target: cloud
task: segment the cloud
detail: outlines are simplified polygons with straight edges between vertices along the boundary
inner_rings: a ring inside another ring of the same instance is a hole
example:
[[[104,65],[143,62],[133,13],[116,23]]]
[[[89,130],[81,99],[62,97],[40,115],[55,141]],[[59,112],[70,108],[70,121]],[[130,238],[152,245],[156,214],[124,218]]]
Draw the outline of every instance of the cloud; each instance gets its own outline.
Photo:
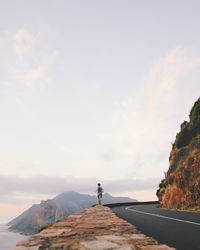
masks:
[[[16,32],[14,38],[14,47],[16,55],[20,60],[23,60],[28,57],[32,55],[33,53],[35,44],[37,41],[38,36],[36,35],[34,35],[27,31],[28,30],[21,29]]]
[[[5,81],[14,84],[20,84],[29,88],[46,86],[48,84],[50,77],[50,71],[55,62],[56,58],[58,54],[58,50],[46,45],[45,38],[41,33],[33,32],[24,29],[20,29],[13,33],[0,33],[1,40],[0,47],[0,51],[3,56],[0,62],[0,71],[4,72]]]
[[[193,104],[200,95],[200,56],[192,53],[189,49],[179,47],[168,52],[166,56],[155,61],[140,88],[136,90],[125,99],[121,101],[120,106],[113,114],[110,123],[110,128],[105,134],[101,135],[104,139],[112,145],[114,151],[128,156],[132,157],[134,163],[133,170],[137,172],[137,176],[143,177],[148,176],[153,177],[156,173],[161,173],[168,168],[168,158],[171,145],[170,144],[174,139],[179,127],[183,120],[188,119],[189,112]]]
[[[49,82],[49,72],[54,60],[53,58],[56,56],[56,52],[55,54],[47,57],[43,59],[35,66],[33,66],[29,68],[24,67],[20,67],[14,70],[15,79],[20,83],[21,83],[28,87],[42,86],[46,86]]]
[[[28,200],[27,199],[26,195],[34,195],[39,196],[43,194],[54,195],[61,193],[65,191],[74,191],[82,193],[94,193],[98,182],[102,183],[106,192],[117,193],[130,192],[134,191],[145,190],[155,188],[155,184],[159,180],[154,178],[149,180],[131,179],[123,179],[109,180],[93,178],[77,178],[70,176],[66,177],[46,176],[42,176],[24,177],[20,177],[12,175],[0,175],[0,180],[1,186],[0,193],[2,200],[4,196],[4,201],[8,202],[9,199],[16,199],[15,196],[19,196],[19,194],[24,194],[24,200]]]
[[[143,198],[143,192],[148,193],[149,190],[155,190],[156,186],[158,182],[158,179],[154,178],[146,180],[138,179],[123,179],[109,180],[93,178],[77,178],[70,176],[65,177],[47,176],[35,176],[23,178],[17,176],[11,175],[0,175],[0,181],[1,185],[0,194],[1,198],[0,203],[0,211],[3,215],[0,218],[1,221],[8,221],[15,217],[31,206],[31,204],[39,203],[42,200],[44,200],[55,197],[54,196],[66,191],[73,191],[95,195],[97,183],[101,182],[105,192],[107,192],[113,195],[127,196],[135,198],[141,200],[147,200],[150,196],[146,197],[145,195]]]

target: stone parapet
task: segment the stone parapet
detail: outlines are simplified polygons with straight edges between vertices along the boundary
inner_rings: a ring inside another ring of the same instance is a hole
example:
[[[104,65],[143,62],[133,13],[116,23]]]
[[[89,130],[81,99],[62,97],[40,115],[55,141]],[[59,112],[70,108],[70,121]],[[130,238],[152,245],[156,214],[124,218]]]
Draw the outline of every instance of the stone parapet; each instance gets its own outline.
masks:
[[[91,250],[109,250],[113,249],[120,250],[174,250],[174,248],[159,244],[155,239],[146,236],[138,231],[137,228],[126,221],[116,216],[110,208],[102,206],[96,206],[84,210],[77,214],[71,215],[61,222],[56,223],[50,226],[39,233],[32,236],[26,241],[18,243],[15,250]]]

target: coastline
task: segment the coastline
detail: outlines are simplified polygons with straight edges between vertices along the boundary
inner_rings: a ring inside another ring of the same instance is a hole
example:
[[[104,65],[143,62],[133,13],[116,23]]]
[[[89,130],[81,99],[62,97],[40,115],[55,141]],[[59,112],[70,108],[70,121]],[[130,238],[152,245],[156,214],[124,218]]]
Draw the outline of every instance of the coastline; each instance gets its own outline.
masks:
[[[9,231],[8,228],[10,227],[4,224],[0,224],[0,242],[1,250],[10,250],[14,248],[15,248],[16,244],[21,241],[25,240],[29,237],[28,236],[15,232]]]

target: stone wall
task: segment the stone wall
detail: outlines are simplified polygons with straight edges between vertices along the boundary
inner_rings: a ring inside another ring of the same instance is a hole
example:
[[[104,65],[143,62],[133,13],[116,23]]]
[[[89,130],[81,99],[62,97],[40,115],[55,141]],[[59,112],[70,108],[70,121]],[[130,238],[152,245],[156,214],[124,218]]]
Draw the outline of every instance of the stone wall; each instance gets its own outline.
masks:
[[[102,206],[96,206],[84,210],[77,214],[66,217],[66,219],[61,222],[52,225],[42,231],[38,234],[31,236],[27,241],[21,242],[16,246],[15,250],[77,250],[75,249],[84,250],[102,250],[107,249],[130,250],[132,249],[137,250],[174,250],[168,246],[159,244],[155,239],[148,237],[138,231],[136,227],[115,215],[110,208]]]

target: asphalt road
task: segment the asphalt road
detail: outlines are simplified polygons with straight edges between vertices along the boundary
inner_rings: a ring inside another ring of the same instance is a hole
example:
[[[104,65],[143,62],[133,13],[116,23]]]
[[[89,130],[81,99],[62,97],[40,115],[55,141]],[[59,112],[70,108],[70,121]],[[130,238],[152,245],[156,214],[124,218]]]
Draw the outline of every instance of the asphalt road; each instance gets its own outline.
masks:
[[[200,213],[182,212],[163,209],[158,208],[156,204],[152,205],[147,205],[125,206],[113,207],[112,210],[120,217],[126,220],[137,227],[141,232],[156,239],[161,243],[166,244],[179,250],[200,250]]]

